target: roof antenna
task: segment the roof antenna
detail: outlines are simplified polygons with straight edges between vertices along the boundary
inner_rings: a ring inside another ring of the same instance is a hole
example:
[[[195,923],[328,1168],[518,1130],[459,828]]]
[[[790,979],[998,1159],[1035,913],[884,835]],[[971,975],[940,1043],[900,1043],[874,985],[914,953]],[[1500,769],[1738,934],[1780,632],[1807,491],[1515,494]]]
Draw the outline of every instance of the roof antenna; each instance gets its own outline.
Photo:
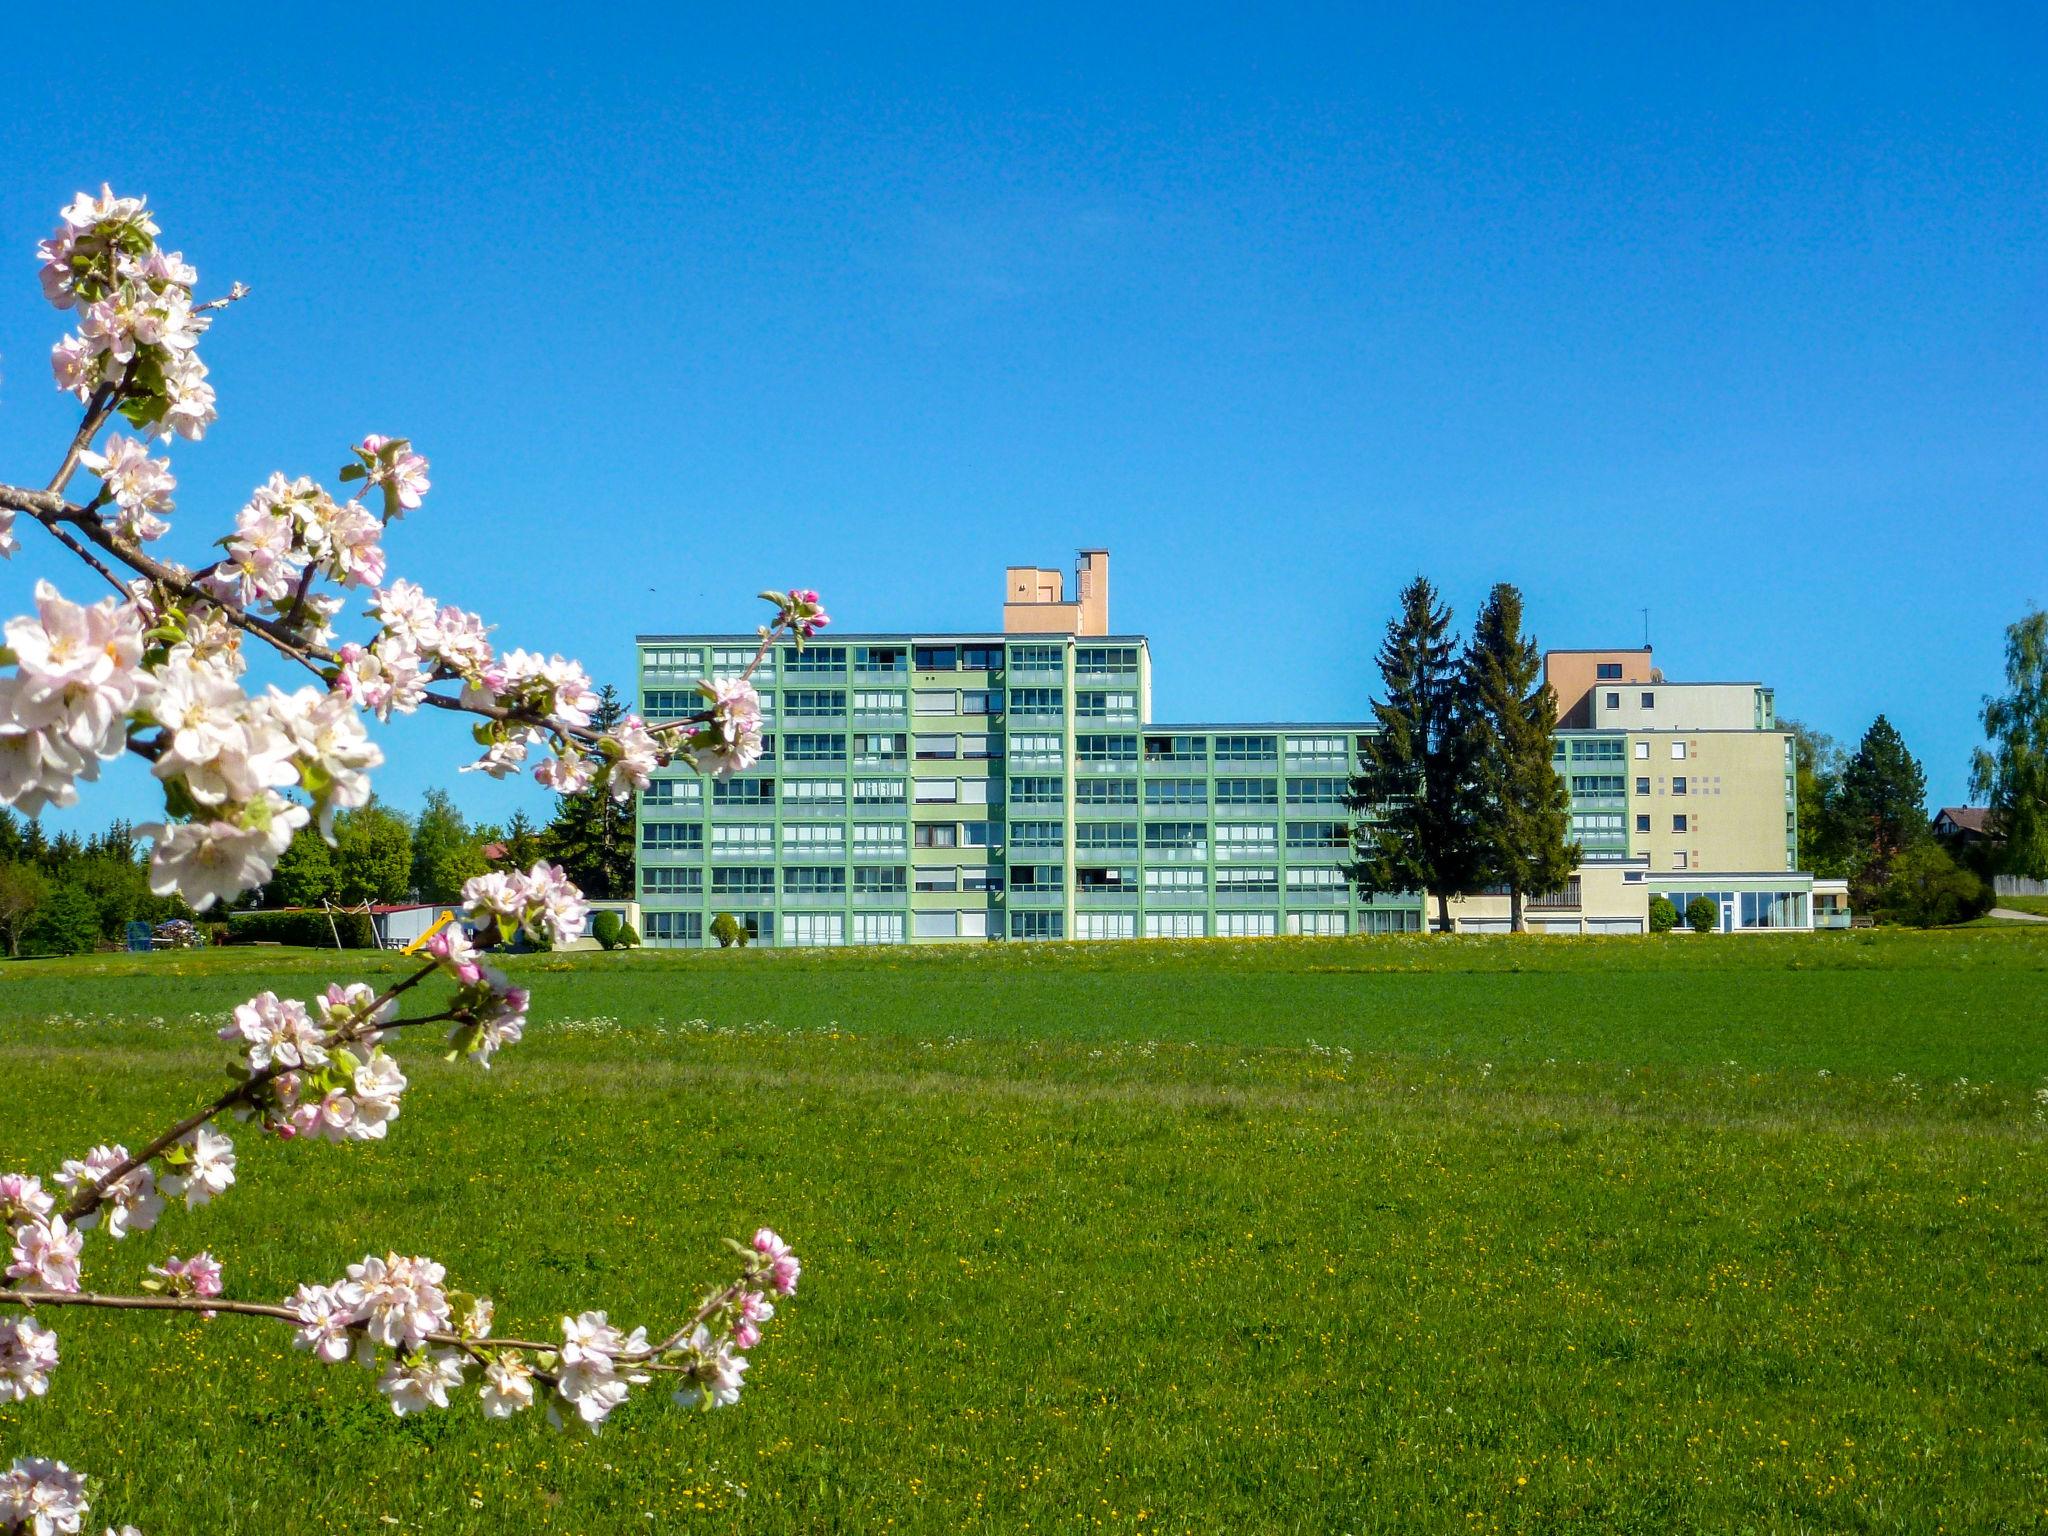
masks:
[[[1651,649],[1649,608],[1645,607],[1640,610],[1643,616],[1644,628],[1644,649],[1647,651]]]

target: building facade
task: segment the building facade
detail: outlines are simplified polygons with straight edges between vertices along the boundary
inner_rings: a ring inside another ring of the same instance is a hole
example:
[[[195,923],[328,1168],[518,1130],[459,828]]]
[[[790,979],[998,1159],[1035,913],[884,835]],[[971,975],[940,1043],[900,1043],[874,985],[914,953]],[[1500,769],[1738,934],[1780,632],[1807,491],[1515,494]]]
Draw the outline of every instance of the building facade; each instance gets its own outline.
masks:
[[[753,676],[764,707],[764,756],[749,772],[716,782],[681,769],[662,773],[637,802],[637,891],[649,945],[711,944],[714,917],[730,913],[756,942],[787,946],[1012,940],[1419,932],[1426,922],[1421,894],[1361,900],[1346,879],[1350,818],[1343,801],[1370,723],[1154,722],[1149,647],[1143,635],[1108,633],[1108,553],[1083,551],[1075,600],[1066,598],[1062,573],[1021,566],[1006,573],[1003,633],[855,634],[777,648]],[[1789,741],[1774,730],[1687,726],[1721,713],[1636,700],[1655,720],[1601,724],[1600,701],[1579,700],[1587,724],[1558,734],[1558,767],[1573,789],[1573,821],[1588,861],[1566,907],[1552,897],[1535,926],[1598,932],[1641,931],[1651,891],[1729,887],[1740,927],[1745,887],[1732,877],[1774,872],[1771,913],[1788,883],[1777,774]],[[639,638],[639,711],[651,721],[693,713],[698,678],[737,674],[756,651],[751,636],[672,634]],[[1492,926],[1485,897],[1460,905],[1459,927]],[[1586,673],[1603,681],[1608,662],[1590,660]],[[1773,864],[1759,864],[1767,822]]]

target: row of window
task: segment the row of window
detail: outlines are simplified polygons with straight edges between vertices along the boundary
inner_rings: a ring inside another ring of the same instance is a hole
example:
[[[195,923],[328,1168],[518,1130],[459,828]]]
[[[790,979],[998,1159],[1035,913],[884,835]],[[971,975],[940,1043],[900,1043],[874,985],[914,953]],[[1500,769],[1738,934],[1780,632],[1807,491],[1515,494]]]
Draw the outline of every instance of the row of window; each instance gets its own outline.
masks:
[[[915,939],[989,938],[990,926],[987,912],[930,912],[910,914],[908,924],[903,913],[775,913],[767,911],[736,911],[731,914],[754,942],[794,947],[899,944]],[[1298,936],[1341,936],[1351,931],[1350,914],[1321,911],[1281,914],[1268,911],[1215,914],[1214,936],[1229,938],[1272,937],[1281,931]],[[700,912],[650,911],[645,914],[647,940],[659,944],[699,944],[705,941],[706,921]],[[1085,941],[1137,938],[1141,926],[1135,913],[1085,913],[1076,916],[1074,937]],[[1209,936],[1209,917],[1199,913],[1146,914],[1141,927],[1146,938],[1197,938]],[[1050,940],[1065,937],[1064,914],[1057,912],[1013,912],[1007,929],[1011,938]],[[1356,915],[1358,933],[1420,932],[1421,914],[1411,910],[1371,910]]]
[[[1148,806],[1196,806],[1210,804],[1210,780],[1190,778],[1154,778],[1143,782],[1142,803]],[[1340,777],[1290,777],[1284,781],[1284,804],[1291,806],[1336,806],[1344,803],[1349,781]],[[1140,804],[1139,785],[1129,780],[1081,780],[1074,783],[1075,804],[1099,806]],[[1280,781],[1217,779],[1216,804],[1278,805],[1282,802]],[[1058,777],[1016,776],[1009,780],[1009,798],[1014,805],[1063,804],[1066,782]]]
[[[873,643],[849,647],[839,644],[780,645],[760,660],[756,675],[772,676],[777,672],[836,672],[851,666],[855,672],[874,674],[959,671],[988,672],[1004,670],[1007,650],[1001,643],[957,642],[920,644]],[[649,645],[642,650],[642,667],[651,672],[700,673],[707,669],[707,647],[691,645]],[[1078,646],[1074,653],[1075,669],[1082,674],[1137,671],[1140,654],[1136,646]],[[1008,646],[1008,665],[1021,670],[1063,670],[1065,647],[1034,643]],[[754,664],[758,648],[752,645],[721,645],[708,647],[708,670],[713,676],[732,676]]]
[[[993,892],[1005,889],[1005,874],[982,866],[854,867],[822,865],[775,868],[724,867],[711,870],[708,891],[715,898],[783,895],[809,897],[893,897],[910,893]],[[1082,895],[1148,892],[1153,895],[1200,900],[1210,894],[1270,894],[1280,891],[1334,893],[1348,888],[1343,870],[1332,866],[1296,867],[1283,872],[1271,867],[1220,868],[1212,878],[1204,869],[1189,867],[1138,869],[1131,866],[1076,866],[1075,890]],[[702,897],[708,886],[700,868],[648,866],[641,870],[641,894],[653,900]],[[1018,864],[1008,870],[1008,887],[1018,892],[1064,894],[1062,866]]]

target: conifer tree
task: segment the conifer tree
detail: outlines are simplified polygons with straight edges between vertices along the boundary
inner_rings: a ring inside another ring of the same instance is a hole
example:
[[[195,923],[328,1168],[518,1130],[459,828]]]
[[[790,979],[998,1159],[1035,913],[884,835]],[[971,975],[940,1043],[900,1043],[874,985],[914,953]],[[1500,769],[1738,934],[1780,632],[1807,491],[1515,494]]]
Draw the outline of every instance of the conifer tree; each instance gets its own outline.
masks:
[[[1877,891],[1889,880],[1892,864],[1898,855],[1928,835],[1924,771],[1889,720],[1881,714],[1873,723],[1844,767],[1837,798],[1845,830],[1855,839],[1856,865],[1852,895],[1859,908],[1873,905]]]
[[[1474,791],[1473,816],[1487,882],[1508,887],[1512,931],[1524,931],[1524,898],[1564,890],[1580,860],[1581,849],[1569,840],[1570,795],[1552,760],[1557,700],[1541,676],[1540,654],[1534,641],[1522,634],[1522,599],[1517,587],[1504,583],[1494,586],[1479,615],[1460,665],[1461,717]]]
[[[614,799],[605,788],[592,788],[558,798],[556,814],[542,836],[548,853],[588,898],[621,899],[632,896],[634,864],[634,826],[632,801]],[[591,721],[594,730],[611,730],[625,714],[625,707],[614,686],[604,685]]]
[[[1449,633],[1451,615],[1426,577],[1418,577],[1402,592],[1400,613],[1390,622],[1378,658],[1387,697],[1372,706],[1379,729],[1362,740],[1360,770],[1352,781],[1347,802],[1358,815],[1350,877],[1362,894],[1425,892],[1436,896],[1439,929],[1450,932],[1449,899],[1472,892],[1480,867],[1471,822],[1471,783],[1458,716],[1459,678]]]

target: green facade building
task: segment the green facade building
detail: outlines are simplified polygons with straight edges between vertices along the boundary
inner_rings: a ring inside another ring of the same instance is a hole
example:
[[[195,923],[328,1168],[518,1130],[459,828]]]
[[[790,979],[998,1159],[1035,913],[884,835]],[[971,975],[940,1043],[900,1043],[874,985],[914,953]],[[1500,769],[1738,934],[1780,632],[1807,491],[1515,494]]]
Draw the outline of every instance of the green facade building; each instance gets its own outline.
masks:
[[[753,677],[764,708],[764,756],[749,772],[718,782],[681,768],[663,772],[637,802],[637,899],[646,943],[709,945],[715,916],[730,913],[757,943],[791,946],[1016,940],[1420,932],[1427,922],[1422,894],[1360,900],[1347,879],[1350,816],[1343,801],[1370,723],[1155,722],[1151,714],[1151,655],[1144,636],[1107,634],[1107,552],[1083,551],[1076,598],[1067,600],[1061,571],[1010,569],[1002,633],[837,635],[773,651]],[[1808,926],[1809,878],[1794,871],[1788,740],[1769,716],[1769,691],[1742,685],[1664,685],[1645,652],[1553,652],[1547,666],[1566,709],[1556,760],[1573,793],[1573,827],[1586,859],[1570,890],[1539,904],[1546,932],[1641,932],[1651,895],[1697,889],[1729,894],[1729,928]],[[758,647],[753,635],[674,634],[639,637],[639,711],[652,722],[695,712],[698,678],[737,675]],[[1457,926],[1485,931],[1506,924],[1484,896],[1458,903]]]

